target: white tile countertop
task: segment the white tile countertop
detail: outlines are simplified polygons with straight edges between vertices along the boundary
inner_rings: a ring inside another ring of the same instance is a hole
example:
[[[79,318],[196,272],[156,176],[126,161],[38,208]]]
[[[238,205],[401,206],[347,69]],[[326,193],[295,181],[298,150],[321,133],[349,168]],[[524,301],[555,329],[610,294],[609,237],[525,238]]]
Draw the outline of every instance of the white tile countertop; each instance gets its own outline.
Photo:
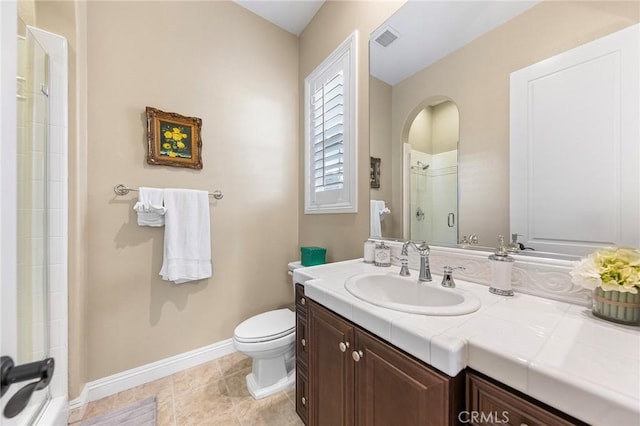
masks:
[[[488,293],[488,287],[456,278],[457,289],[471,292],[481,299],[482,304],[479,310],[471,314],[455,316],[428,316],[395,311],[373,305],[351,295],[344,287],[345,280],[354,274],[398,270],[397,266],[379,268],[357,259],[294,270],[294,281],[304,285],[306,296],[446,374],[454,377],[466,367],[470,367],[576,418],[594,425],[640,425],[640,331],[637,327],[623,326],[595,318],[585,307],[516,292],[514,297],[503,297]],[[433,282],[424,285],[440,286],[441,276],[434,275]]]

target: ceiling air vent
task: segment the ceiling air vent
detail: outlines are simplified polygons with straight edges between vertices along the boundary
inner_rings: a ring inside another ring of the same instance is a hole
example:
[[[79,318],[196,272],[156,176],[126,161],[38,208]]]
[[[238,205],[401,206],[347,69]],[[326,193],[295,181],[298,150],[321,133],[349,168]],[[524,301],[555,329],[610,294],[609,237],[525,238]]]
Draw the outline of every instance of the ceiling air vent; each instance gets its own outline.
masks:
[[[395,30],[390,27],[386,27],[375,39],[377,43],[384,47],[386,47],[396,40],[400,36]]]

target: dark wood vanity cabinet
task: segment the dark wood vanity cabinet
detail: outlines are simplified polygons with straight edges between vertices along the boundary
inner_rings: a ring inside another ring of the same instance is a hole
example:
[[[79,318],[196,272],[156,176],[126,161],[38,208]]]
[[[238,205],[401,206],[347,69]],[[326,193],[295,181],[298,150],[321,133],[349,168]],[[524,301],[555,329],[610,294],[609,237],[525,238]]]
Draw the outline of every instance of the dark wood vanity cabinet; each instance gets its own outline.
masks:
[[[308,300],[308,340],[309,356],[308,371],[309,397],[307,407],[309,425],[448,425],[457,424],[456,418],[463,402],[462,377],[453,379],[429,367],[319,305]]]

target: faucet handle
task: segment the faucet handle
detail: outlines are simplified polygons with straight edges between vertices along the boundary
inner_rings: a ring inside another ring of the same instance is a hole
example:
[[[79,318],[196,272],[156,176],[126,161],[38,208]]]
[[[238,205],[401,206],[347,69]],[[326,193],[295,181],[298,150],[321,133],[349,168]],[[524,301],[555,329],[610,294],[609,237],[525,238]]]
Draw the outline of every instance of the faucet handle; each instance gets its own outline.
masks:
[[[444,287],[449,288],[455,288],[455,282],[453,278],[453,271],[458,270],[466,270],[466,268],[461,266],[456,267],[448,266],[444,266],[443,277],[442,283],[440,284]]]
[[[418,251],[421,256],[428,256],[430,253],[430,248],[426,241],[420,241],[419,244],[416,245],[416,247]]]
[[[507,251],[511,253],[516,253],[520,251],[522,246],[518,241],[518,237],[524,235],[520,234],[515,233],[511,234],[512,241],[508,244],[507,248]]]

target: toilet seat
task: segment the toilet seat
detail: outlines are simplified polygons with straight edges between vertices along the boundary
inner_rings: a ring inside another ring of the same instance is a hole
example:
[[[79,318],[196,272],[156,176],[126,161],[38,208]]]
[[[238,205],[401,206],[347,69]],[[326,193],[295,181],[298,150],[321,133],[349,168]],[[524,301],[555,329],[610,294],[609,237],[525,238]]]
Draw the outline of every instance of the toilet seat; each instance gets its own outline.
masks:
[[[295,329],[295,315],[290,309],[281,309],[270,311],[257,315],[246,320],[237,326],[234,332],[234,339],[240,342],[247,343],[254,343],[275,340],[284,336],[294,333]]]

